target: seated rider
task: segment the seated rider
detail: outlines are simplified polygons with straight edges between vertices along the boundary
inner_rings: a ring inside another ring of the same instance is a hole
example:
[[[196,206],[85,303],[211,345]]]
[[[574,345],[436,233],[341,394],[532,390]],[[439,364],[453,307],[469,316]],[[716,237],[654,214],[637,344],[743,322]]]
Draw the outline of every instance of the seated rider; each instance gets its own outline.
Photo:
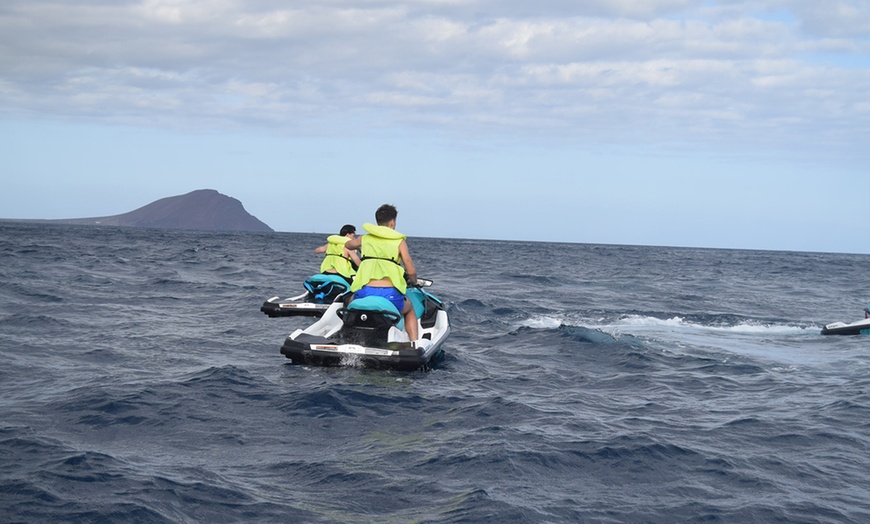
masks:
[[[411,341],[416,341],[418,334],[417,317],[411,302],[404,296],[407,288],[407,283],[416,284],[416,271],[405,240],[407,236],[395,231],[397,211],[393,205],[385,204],[377,209],[375,216],[377,225],[366,223],[362,226],[368,233],[347,242],[346,248],[352,250],[359,248],[362,256],[358,272],[351,287],[355,299],[367,296],[378,296],[386,298],[404,315],[405,329]]]
[[[327,244],[318,247],[313,251],[316,253],[326,253],[323,261],[320,267],[320,272],[327,274],[337,274],[343,277],[348,283],[352,282],[357,268],[361,262],[355,250],[351,250],[346,247],[347,243],[356,237],[356,230],[355,226],[348,224],[342,227],[338,235],[330,235],[327,239]]]
[[[865,306],[864,313],[865,319],[870,318],[870,306],[869,304],[866,308]]]

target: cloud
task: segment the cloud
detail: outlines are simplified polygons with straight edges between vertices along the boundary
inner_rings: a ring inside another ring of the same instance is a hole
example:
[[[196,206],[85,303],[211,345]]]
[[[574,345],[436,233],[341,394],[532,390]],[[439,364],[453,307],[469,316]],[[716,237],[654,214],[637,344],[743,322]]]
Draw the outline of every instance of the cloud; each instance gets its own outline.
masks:
[[[809,35],[842,39],[857,37],[864,41],[864,52],[867,51],[868,40],[867,36],[870,32],[870,10],[864,1],[856,0],[832,0],[825,2],[818,2],[810,0],[802,0],[789,5],[800,22],[801,29]]]
[[[866,96],[870,83],[867,62],[870,9],[865,2],[766,2],[666,0],[548,1],[543,2],[423,0],[405,2],[330,0],[313,3],[269,1],[144,0],[119,3],[96,0],[6,0],[0,12],[0,114],[194,128],[268,126],[284,133],[355,134],[374,127],[385,129],[419,128],[447,133],[572,138],[608,143],[629,139],[651,144],[676,142],[725,143],[748,146],[782,143],[802,149],[815,145],[814,128],[825,127],[825,147],[854,151],[870,124]]]

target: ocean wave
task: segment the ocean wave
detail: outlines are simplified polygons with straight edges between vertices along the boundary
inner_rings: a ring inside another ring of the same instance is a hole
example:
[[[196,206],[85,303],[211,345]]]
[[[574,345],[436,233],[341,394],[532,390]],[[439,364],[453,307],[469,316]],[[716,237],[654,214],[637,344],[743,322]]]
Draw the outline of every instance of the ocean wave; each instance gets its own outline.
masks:
[[[586,317],[575,314],[549,314],[547,315],[534,315],[518,321],[518,325],[535,329],[556,329],[563,325],[593,329],[614,335],[629,334],[642,334],[649,331],[690,331],[699,332],[768,335],[791,335],[818,334],[821,327],[803,322],[774,321],[739,318],[733,315],[677,315],[673,314],[651,315],[634,314],[630,315],[611,314],[593,317]]]
[[[29,327],[38,326],[41,330],[54,328],[61,329],[73,326],[73,323],[66,319],[59,316],[49,315],[45,314],[41,312],[23,312],[11,314],[4,317],[0,318],[0,322],[7,328],[18,327]]]
[[[612,324],[618,327],[660,327],[701,330],[716,332],[754,334],[806,334],[809,330],[817,334],[819,327],[802,323],[748,319],[730,315],[677,315],[664,318],[656,316],[629,315]]]

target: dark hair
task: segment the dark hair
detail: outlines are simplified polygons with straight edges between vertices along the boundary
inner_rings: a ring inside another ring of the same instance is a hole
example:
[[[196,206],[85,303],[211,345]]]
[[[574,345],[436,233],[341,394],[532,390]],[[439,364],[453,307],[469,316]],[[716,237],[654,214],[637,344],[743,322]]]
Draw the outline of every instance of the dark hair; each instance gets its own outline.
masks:
[[[341,229],[339,235],[341,236],[345,236],[349,234],[357,232],[356,231],[356,227],[350,224],[345,224]]]
[[[386,225],[390,221],[396,219],[397,215],[397,211],[394,205],[388,204],[384,204],[377,209],[375,215],[376,221],[378,225]]]

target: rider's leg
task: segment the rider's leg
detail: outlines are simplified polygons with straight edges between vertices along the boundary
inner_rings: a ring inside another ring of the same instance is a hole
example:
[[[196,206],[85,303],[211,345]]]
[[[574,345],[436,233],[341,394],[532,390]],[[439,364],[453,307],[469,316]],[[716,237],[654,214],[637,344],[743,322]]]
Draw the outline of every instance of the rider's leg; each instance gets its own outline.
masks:
[[[406,296],[402,313],[404,316],[405,329],[411,341],[417,340],[418,336],[418,330],[417,317],[412,304]]]

